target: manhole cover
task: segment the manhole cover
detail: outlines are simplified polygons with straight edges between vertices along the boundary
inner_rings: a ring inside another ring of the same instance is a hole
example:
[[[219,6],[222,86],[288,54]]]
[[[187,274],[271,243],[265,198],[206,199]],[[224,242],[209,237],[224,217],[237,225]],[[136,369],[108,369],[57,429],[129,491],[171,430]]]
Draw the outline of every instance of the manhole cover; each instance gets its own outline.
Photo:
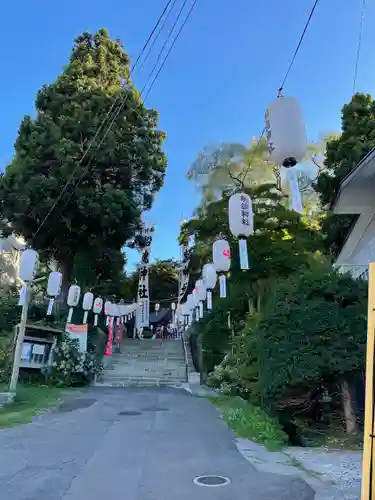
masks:
[[[137,411],[121,411],[123,412],[119,412],[118,415],[123,416],[134,416],[141,415],[141,412]]]
[[[64,413],[65,412],[70,412],[75,410],[87,408],[96,403],[96,399],[82,399],[84,398],[63,402],[58,408],[58,412]]]
[[[203,475],[205,476],[201,476],[197,477],[193,480],[194,484],[201,486],[210,487],[214,487],[225,486],[229,484],[230,483],[230,479],[226,477],[214,475]]]

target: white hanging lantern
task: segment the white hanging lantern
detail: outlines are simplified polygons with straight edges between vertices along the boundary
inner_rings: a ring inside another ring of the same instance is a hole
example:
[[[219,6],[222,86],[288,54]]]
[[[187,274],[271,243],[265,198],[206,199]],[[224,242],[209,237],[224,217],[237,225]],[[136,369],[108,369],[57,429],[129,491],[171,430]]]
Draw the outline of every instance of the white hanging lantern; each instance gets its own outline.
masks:
[[[196,284],[195,285],[198,290],[197,295],[198,293],[199,305],[199,318],[203,318],[204,309],[203,302],[206,298],[207,293],[206,288],[206,287],[203,280],[197,280]]]
[[[160,304],[158,303],[156,303],[154,307],[156,314],[158,312],[160,308]]]
[[[26,282],[30,282],[34,279],[38,262],[38,254],[35,250],[31,249],[27,249],[21,253],[19,264],[19,275],[20,279]]]
[[[176,305],[173,301],[171,304],[171,307],[172,311],[175,311],[176,307]]]
[[[103,299],[100,297],[96,297],[93,303],[94,322],[94,326],[97,326],[98,322],[98,315],[102,312],[103,306]]]
[[[280,96],[271,103],[265,113],[265,126],[270,157],[275,164],[289,168],[294,166],[303,160],[307,153],[307,142],[306,131],[301,108],[298,101],[291,97]]]
[[[254,218],[251,197],[245,193],[236,193],[230,197],[228,209],[229,221],[229,227],[232,234],[239,239],[240,266],[244,271],[249,269],[247,245],[246,238],[254,233]]]
[[[71,285],[68,292],[67,301],[67,305],[69,306],[69,310],[68,314],[67,323],[70,323],[72,319],[73,312],[73,308],[77,306],[79,303],[80,296],[81,290],[79,286],[77,285]]]
[[[225,273],[229,271],[231,263],[230,256],[230,247],[228,242],[223,239],[219,239],[214,242],[212,247],[213,255],[213,264],[216,270],[219,274],[220,296],[221,298],[225,298],[227,296],[226,289],[226,278]]]
[[[92,309],[93,305],[94,297],[93,293],[89,292],[84,293],[83,302],[82,306],[85,311],[84,314],[83,320],[83,324],[87,324],[88,312]]]
[[[217,278],[217,274],[214,266],[212,263],[208,263],[203,266],[202,273],[203,280],[207,290],[207,308],[208,310],[212,310],[212,291],[214,288],[216,284]]]
[[[47,311],[47,315],[51,315],[52,313],[54,302],[56,297],[60,294],[62,283],[62,279],[63,277],[61,273],[57,271],[50,273],[48,280],[47,289],[47,295],[50,297]]]
[[[195,312],[195,317],[196,321],[199,321],[199,297],[198,293],[197,282],[192,292],[193,308],[193,309]]]
[[[104,304],[104,313],[106,317],[106,326],[108,325],[109,311],[111,303],[110,301],[106,301]]]

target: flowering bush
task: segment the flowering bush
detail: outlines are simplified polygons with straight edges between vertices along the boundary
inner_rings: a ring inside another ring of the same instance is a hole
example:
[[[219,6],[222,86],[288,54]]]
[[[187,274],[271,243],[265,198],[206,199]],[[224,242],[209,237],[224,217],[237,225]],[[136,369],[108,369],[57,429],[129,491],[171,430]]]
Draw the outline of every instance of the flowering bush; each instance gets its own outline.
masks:
[[[56,383],[68,386],[91,382],[96,377],[100,375],[103,369],[102,365],[98,363],[93,353],[89,352],[85,353],[80,352],[79,347],[79,343],[76,339],[72,339],[65,335],[62,341],[55,347],[54,352],[52,366],[45,367],[43,371],[45,376]]]
[[[9,382],[12,370],[12,351],[11,347],[5,346],[1,347],[0,348],[0,383],[7,383]]]

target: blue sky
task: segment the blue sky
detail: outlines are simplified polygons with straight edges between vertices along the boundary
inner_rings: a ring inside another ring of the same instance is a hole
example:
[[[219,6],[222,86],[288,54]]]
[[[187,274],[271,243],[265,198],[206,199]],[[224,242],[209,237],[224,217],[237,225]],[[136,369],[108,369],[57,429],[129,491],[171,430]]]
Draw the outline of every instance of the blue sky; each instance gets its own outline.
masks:
[[[181,217],[190,215],[197,201],[196,189],[185,178],[187,170],[199,151],[207,144],[225,141],[247,142],[262,131],[264,111],[269,102],[275,97],[314,0],[270,0],[263,2],[244,0],[198,0],[196,8],[173,51],[149,97],[148,104],[160,112],[160,126],[169,135],[164,147],[168,158],[168,169],[164,187],[157,196],[150,219],[156,225],[153,258],[178,257],[177,236]],[[24,114],[33,114],[36,90],[46,83],[53,81],[67,62],[74,37],[84,30],[94,31],[102,27],[108,28],[112,37],[121,39],[133,60],[138,54],[164,5],[166,0],[112,0],[108,2],[93,0],[50,2],[46,0],[18,3],[5,0],[0,7],[2,23],[1,105],[0,166],[4,167],[11,158],[19,124]],[[340,129],[340,108],[351,98],[362,0],[320,0],[303,45],[285,87],[285,94],[298,98],[302,104],[309,138],[314,141],[320,134]],[[375,45],[375,3],[366,8],[357,90],[373,94],[375,83],[374,49]],[[147,78],[152,62],[151,58],[142,72],[134,74],[135,82],[140,88]],[[129,268],[137,261],[138,255],[129,253]]]

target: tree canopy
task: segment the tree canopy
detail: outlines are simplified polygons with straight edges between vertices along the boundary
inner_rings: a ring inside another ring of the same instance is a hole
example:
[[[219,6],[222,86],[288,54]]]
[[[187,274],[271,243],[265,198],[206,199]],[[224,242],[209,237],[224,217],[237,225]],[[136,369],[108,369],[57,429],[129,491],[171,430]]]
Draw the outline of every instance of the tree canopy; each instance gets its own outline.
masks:
[[[124,244],[135,235],[140,225],[140,214],[151,207],[154,194],[162,187],[167,162],[161,146],[166,135],[157,129],[158,114],[144,106],[140,95],[130,79],[129,58],[119,40],[111,40],[105,28],[94,34],[86,32],[77,37],[68,64],[55,82],[43,86],[36,96],[36,117],[25,116],[21,123],[15,146],[14,160],[7,167],[0,183],[1,217],[11,223],[12,229],[46,257],[57,260],[67,275],[71,275],[75,255],[84,256],[92,263],[101,259],[107,250],[119,253]],[[74,181],[70,183],[51,215],[45,220],[67,181],[73,176]],[[82,157],[103,123],[103,127],[83,162]],[[113,109],[115,114],[106,119]]]
[[[341,116],[341,125],[342,133],[338,136],[334,137],[327,141],[325,168],[320,174],[315,185],[315,189],[319,194],[323,207],[329,211],[337,195],[341,182],[357,165],[361,159],[375,146],[375,102],[369,94],[357,93],[352,97],[351,101],[343,106]],[[333,256],[337,256],[341,249],[350,228],[355,220],[355,216],[349,215],[336,215],[328,212],[322,230],[326,235],[326,247]]]
[[[282,202],[284,197],[275,189],[274,184],[265,184],[246,190],[253,200],[255,233],[247,239],[250,268],[244,281],[245,274],[239,269],[238,242],[230,233],[228,223],[228,196],[224,195],[223,199],[210,203],[203,209],[198,210],[197,215],[182,227],[181,240],[193,235],[195,243],[191,250],[191,257],[190,266],[193,280],[199,275],[204,264],[212,260],[212,244],[219,235],[223,236],[230,242],[232,254],[230,277],[228,286],[246,287],[250,298],[256,298],[260,301],[266,282],[271,282],[279,276],[287,276],[292,272],[309,263],[312,254],[321,248],[321,239],[318,225],[308,217],[302,217],[297,213],[286,208]]]
[[[282,396],[288,388],[299,386],[308,386],[322,379],[340,381],[363,368],[366,338],[367,304],[367,284],[361,280],[355,280],[349,275],[340,275],[328,265],[319,264],[301,273],[294,274],[287,279],[279,283],[274,292],[274,296],[268,307],[263,313],[254,333],[258,340],[259,374],[263,393],[266,398],[274,399]]]
[[[160,260],[158,259],[150,264],[149,269],[149,280],[150,298],[152,302],[162,301],[166,299],[177,301],[178,291],[179,269],[179,263],[173,259]],[[139,276],[138,271],[134,271],[131,275],[126,277],[122,286],[122,295],[128,299],[126,300],[131,300],[137,297],[137,293]],[[160,307],[164,307],[162,303]],[[169,302],[167,302],[168,306],[169,308]]]
[[[218,200],[224,192],[242,185],[247,188],[275,182],[275,173],[278,167],[270,161],[266,138],[262,136],[259,140],[253,138],[248,147],[238,143],[224,143],[206,146],[198,155],[188,171],[187,178],[196,184],[197,188],[201,195],[201,205],[205,206],[212,201]],[[311,185],[311,179],[307,165],[311,158],[324,150],[325,140],[321,143],[310,143],[308,149],[308,155],[303,163],[307,167],[298,171],[298,176],[303,198],[309,205],[309,209],[316,209],[317,201],[317,195]],[[287,183],[282,190],[288,189]]]

